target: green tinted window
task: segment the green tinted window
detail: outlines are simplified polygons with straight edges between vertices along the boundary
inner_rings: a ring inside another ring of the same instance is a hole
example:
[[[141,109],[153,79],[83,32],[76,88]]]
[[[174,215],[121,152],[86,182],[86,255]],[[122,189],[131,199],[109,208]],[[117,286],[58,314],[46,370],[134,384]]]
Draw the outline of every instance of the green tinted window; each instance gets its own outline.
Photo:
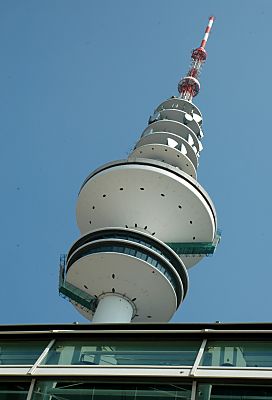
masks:
[[[44,359],[43,364],[52,365],[144,365],[178,365],[189,366],[193,365],[197,353],[200,346],[199,342],[190,341],[186,342],[179,342],[175,341],[169,342],[162,342],[142,341],[144,342],[120,341],[57,341],[50,350],[46,358]]]
[[[35,385],[33,400],[49,400],[53,399],[78,400],[113,400],[121,399],[128,400],[150,400],[154,399],[181,400],[191,400],[191,385],[175,384],[167,384],[163,385],[153,384],[140,385],[135,384],[131,385],[122,383],[118,384],[94,384],[86,382],[74,382],[70,381],[66,382],[46,381],[48,382],[39,382]]]
[[[272,342],[265,342],[244,341],[209,341],[206,346],[204,354],[200,365],[205,366],[239,367],[272,367]]]
[[[248,385],[221,385],[203,384],[198,385],[196,400],[234,400],[271,400],[272,398],[272,386]]]
[[[25,382],[14,382],[2,383],[1,381],[0,386],[0,400],[25,400],[27,397],[28,392],[30,384]]]
[[[14,341],[16,340],[10,341],[3,341],[3,339],[0,343],[0,368],[2,364],[3,365],[30,365],[34,364],[37,359],[40,355],[48,343],[48,341],[27,341],[29,340],[21,341]]]

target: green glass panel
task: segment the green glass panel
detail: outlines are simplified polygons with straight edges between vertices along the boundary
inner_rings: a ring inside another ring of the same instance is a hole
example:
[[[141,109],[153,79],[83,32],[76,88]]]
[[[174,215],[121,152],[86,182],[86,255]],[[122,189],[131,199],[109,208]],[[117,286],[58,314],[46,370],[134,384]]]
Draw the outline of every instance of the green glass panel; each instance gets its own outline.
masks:
[[[239,367],[252,367],[256,368],[261,367],[265,367],[272,368],[272,342],[264,341],[260,342],[254,341],[242,341],[209,341],[206,346],[200,365],[205,366]]]
[[[23,400],[27,398],[28,391],[29,389],[30,383],[24,382],[14,382],[2,383],[1,381],[0,386],[0,400]]]
[[[177,254],[186,254],[207,255],[212,254],[214,253],[216,249],[216,245],[212,243],[193,243],[195,242],[189,243],[177,243],[171,242],[173,243],[166,243],[169,247],[173,249]]]
[[[187,400],[191,399],[191,385],[175,384],[167,384],[163,385],[155,384],[133,384],[133,385],[121,383],[117,384],[109,384],[105,383],[101,384],[95,384],[87,382],[64,382],[48,381],[46,382],[37,382],[37,383],[34,389],[34,394],[31,400],[49,400],[53,399],[70,400],[90,400],[110,400],[114,399],[131,400],[150,400],[154,399],[169,400],[177,400],[175,399]]]
[[[220,385],[204,384],[200,384],[197,389],[197,393],[196,400],[268,400],[272,400],[272,387],[263,385],[264,386],[256,385]]]
[[[10,340],[1,340],[0,345],[0,367],[3,365],[30,365],[34,364],[48,343],[48,341],[44,341],[26,340],[22,341]]]
[[[198,350],[200,346],[200,342],[196,341],[181,342],[175,341],[164,342],[144,341],[140,342],[126,341],[84,341],[57,341],[43,361],[43,364],[50,365],[165,365],[173,365],[192,366],[196,357]]]

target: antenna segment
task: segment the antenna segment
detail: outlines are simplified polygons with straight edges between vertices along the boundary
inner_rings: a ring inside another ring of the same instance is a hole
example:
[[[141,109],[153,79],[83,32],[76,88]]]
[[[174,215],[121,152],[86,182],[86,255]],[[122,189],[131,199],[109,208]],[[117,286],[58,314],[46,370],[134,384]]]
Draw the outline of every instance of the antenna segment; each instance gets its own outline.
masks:
[[[191,60],[191,67],[186,77],[181,80],[178,85],[178,90],[180,94],[180,98],[190,101],[199,93],[200,87],[200,83],[198,79],[200,74],[201,69],[207,57],[207,53],[205,49],[206,44],[215,18],[211,16],[207,25],[203,39],[202,39],[200,47],[192,51]]]

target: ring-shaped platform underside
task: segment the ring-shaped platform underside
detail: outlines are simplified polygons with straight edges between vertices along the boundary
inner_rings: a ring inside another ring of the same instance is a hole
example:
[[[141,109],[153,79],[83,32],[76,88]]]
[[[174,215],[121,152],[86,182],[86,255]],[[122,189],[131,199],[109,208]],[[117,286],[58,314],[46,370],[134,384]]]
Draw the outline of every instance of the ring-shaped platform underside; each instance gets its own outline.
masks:
[[[87,251],[89,255],[95,251],[92,250],[96,248],[96,252],[104,251],[106,246],[108,252],[117,252],[116,246],[118,246],[118,251],[122,253],[128,254],[137,258],[143,259],[166,275],[172,284],[176,289],[178,304],[186,296],[188,289],[188,273],[183,263],[175,252],[167,245],[158,239],[146,233],[133,229],[112,227],[91,231],[74,242],[67,255],[67,271],[70,265]],[[183,295],[178,286],[181,279],[183,289]],[[133,250],[127,252],[127,248]],[[174,270],[174,277],[173,274],[173,268]],[[177,274],[179,278],[177,279]]]
[[[153,321],[168,321],[172,316],[185,295],[184,287],[188,288],[188,278],[185,267],[171,249],[155,240],[139,233],[122,229],[107,229],[92,232],[79,239],[72,247],[68,255],[66,275],[66,281],[83,291],[98,299],[109,293],[115,293],[133,303],[135,311],[132,320],[136,322]],[[93,312],[74,303],[75,307],[87,318],[92,320]],[[160,296],[163,291],[164,295]]]
[[[196,179],[196,170],[193,164],[189,158],[176,148],[169,147],[168,145],[158,144],[148,144],[137,148],[130,154],[129,158],[138,158],[153,159],[161,161],[169,164],[180,169],[195,179]]]
[[[176,149],[181,149],[182,146],[184,146],[186,150],[186,154],[190,159],[196,170],[198,166],[198,159],[194,151],[187,141],[183,138],[177,135],[171,133],[163,132],[159,132],[155,133],[151,133],[141,138],[136,144],[135,149],[145,145],[152,144],[161,144],[170,146],[169,145],[168,139],[169,140],[173,141],[177,143]]]
[[[201,145],[199,140],[194,132],[187,126],[181,123],[176,121],[166,120],[160,120],[150,124],[142,133],[141,138],[151,134],[160,132],[171,133],[181,137],[187,141],[192,147],[197,154],[200,151]]]
[[[159,112],[162,110],[171,108],[180,110],[184,111],[189,114],[192,112],[200,117],[197,122],[200,124],[202,123],[202,115],[200,111],[197,106],[196,106],[191,102],[187,100],[175,97],[173,97],[163,102],[156,108],[155,112]]]
[[[216,228],[216,216],[214,207],[209,197],[202,187],[192,178],[185,173],[167,164],[155,160],[139,159],[132,161],[120,161],[104,165],[89,176],[80,191],[77,204],[77,222],[81,233],[85,234],[91,230],[109,227],[121,227],[134,228],[145,231],[165,243],[176,242],[212,242],[215,236]],[[182,258],[187,268],[198,262],[199,257],[186,257]]]
[[[176,109],[170,108],[172,109],[166,109],[159,111],[160,118],[158,119],[162,120],[166,119],[169,120],[173,120],[184,124],[190,128],[197,136],[198,137],[200,137],[200,126],[191,116],[191,121],[186,120],[186,116],[190,116],[192,115],[185,112],[187,111],[178,110],[180,109]]]

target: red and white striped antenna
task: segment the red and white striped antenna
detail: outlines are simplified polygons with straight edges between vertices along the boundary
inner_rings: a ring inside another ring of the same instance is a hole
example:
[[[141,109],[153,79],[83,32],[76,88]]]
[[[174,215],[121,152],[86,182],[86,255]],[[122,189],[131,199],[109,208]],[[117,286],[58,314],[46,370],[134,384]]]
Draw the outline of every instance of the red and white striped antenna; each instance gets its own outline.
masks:
[[[198,79],[200,74],[201,68],[207,57],[207,53],[205,49],[206,44],[215,18],[211,16],[207,25],[204,36],[201,42],[200,47],[192,51],[191,60],[191,67],[186,77],[181,80],[178,85],[178,90],[180,94],[180,97],[189,101],[199,93],[200,88],[200,84]]]

